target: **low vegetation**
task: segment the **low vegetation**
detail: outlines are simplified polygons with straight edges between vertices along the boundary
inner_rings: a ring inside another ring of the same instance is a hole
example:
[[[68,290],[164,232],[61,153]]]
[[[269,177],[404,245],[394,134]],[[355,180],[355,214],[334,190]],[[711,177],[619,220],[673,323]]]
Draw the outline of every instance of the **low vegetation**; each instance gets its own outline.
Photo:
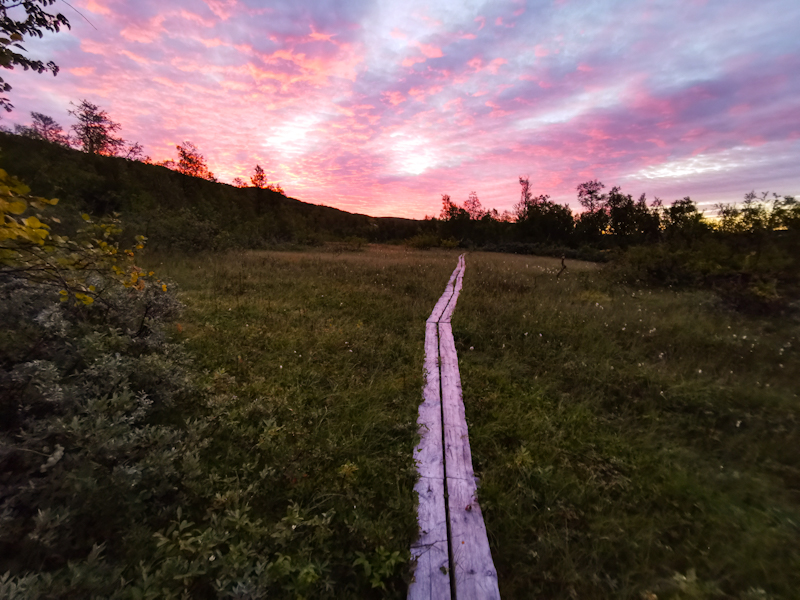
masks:
[[[88,220],[73,242],[52,232],[45,201],[32,198],[23,184],[11,179],[4,202],[2,320],[10,326],[0,339],[3,409],[0,458],[0,598],[94,597],[111,598],[404,597],[408,576],[409,547],[416,534],[413,452],[420,387],[424,321],[451,269],[455,257],[445,253],[420,256],[400,248],[363,252],[359,241],[327,253],[241,253],[187,257],[154,254],[134,265],[135,248],[126,252],[114,242],[115,224]]]
[[[800,587],[800,441],[799,358],[800,328],[796,320],[746,316],[731,310],[725,299],[706,291],[680,290],[620,282],[618,272],[567,262],[568,271],[558,279],[559,261],[529,257],[470,254],[464,288],[453,321],[475,468],[481,479],[480,495],[503,598],[793,598]]]

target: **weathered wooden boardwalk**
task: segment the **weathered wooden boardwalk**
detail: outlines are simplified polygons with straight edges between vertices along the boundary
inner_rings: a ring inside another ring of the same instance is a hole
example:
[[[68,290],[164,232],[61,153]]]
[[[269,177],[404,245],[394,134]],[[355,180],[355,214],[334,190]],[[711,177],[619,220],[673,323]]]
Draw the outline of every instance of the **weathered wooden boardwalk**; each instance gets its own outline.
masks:
[[[421,535],[410,551],[417,561],[414,579],[409,588],[408,600],[446,599],[457,600],[480,599],[499,599],[499,589],[481,511],[476,498],[477,487],[473,470],[457,358],[450,320],[462,285],[466,265],[462,254],[444,292],[426,323],[425,354],[425,384],[418,417],[421,439],[414,451],[420,477],[415,489],[419,495],[418,521]]]

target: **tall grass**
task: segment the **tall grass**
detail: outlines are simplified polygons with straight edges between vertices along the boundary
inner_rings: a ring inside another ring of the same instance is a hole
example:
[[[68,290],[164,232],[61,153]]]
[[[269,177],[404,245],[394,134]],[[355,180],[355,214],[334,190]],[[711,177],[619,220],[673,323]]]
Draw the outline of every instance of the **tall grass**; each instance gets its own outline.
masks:
[[[247,544],[243,565],[270,561],[270,573],[279,572],[288,554],[294,572],[283,578],[283,595],[314,597],[405,597],[410,545],[417,535],[413,451],[417,438],[416,419],[422,384],[424,323],[456,263],[456,252],[411,252],[399,247],[373,247],[367,252],[250,252],[190,257],[150,256],[151,266],[179,283],[188,310],[175,332],[197,358],[197,369],[205,373],[206,399],[202,406],[186,408],[212,423],[201,459],[202,485],[197,487],[193,521],[206,521],[228,509],[245,509],[248,519],[262,524],[225,542]],[[253,533],[267,529],[266,541],[252,541]],[[198,596],[202,587],[196,583],[191,592]]]
[[[797,373],[798,322],[746,318],[719,308],[720,302],[708,293],[639,288],[612,281],[604,271],[568,261],[569,270],[557,280],[559,266],[555,260],[473,253],[468,256],[464,289],[453,319],[475,470],[481,477],[480,496],[504,598],[794,598],[800,588],[800,407]]]

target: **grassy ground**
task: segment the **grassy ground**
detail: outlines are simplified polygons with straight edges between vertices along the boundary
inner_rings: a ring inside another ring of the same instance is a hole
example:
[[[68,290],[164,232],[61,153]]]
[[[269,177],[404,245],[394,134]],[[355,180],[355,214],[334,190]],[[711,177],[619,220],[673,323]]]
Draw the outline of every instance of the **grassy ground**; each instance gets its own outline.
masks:
[[[591,265],[568,261],[569,270],[557,280],[558,260],[476,253],[468,254],[464,289],[453,320],[476,472],[481,476],[480,493],[503,598],[794,598],[800,586],[800,476],[797,323],[751,320],[720,309],[708,294],[637,288],[612,283],[609,275]],[[151,256],[151,266],[179,283],[188,309],[178,332],[197,356],[210,393],[200,411],[214,424],[200,463],[207,475],[193,511],[209,520],[225,509],[245,510],[259,542],[242,535],[243,561],[269,560],[286,597],[405,597],[407,549],[416,532],[412,450],[416,440],[416,408],[421,398],[424,323],[456,264],[456,251],[409,251],[403,248],[371,246],[366,252],[260,252],[178,258]]]
[[[456,263],[456,252],[409,252],[399,247],[378,247],[366,252],[253,252],[192,257],[150,256],[150,266],[179,284],[187,310],[175,334],[185,339],[205,373],[209,401],[198,411],[214,423],[200,463],[205,475],[194,512],[208,522],[229,508],[247,508],[247,518],[262,524],[213,547],[245,546],[244,560],[270,562],[269,571],[280,576],[284,597],[405,597],[409,548],[417,533],[414,485],[416,473],[412,457],[416,436],[417,407],[421,397],[424,323]]]
[[[800,414],[797,322],[752,320],[718,309],[714,298],[703,293],[645,289],[611,283],[609,274],[568,262],[570,269],[557,281],[555,260],[475,253],[468,256],[464,289],[453,321],[476,473],[480,473],[482,504],[504,598],[796,598],[800,584]]]

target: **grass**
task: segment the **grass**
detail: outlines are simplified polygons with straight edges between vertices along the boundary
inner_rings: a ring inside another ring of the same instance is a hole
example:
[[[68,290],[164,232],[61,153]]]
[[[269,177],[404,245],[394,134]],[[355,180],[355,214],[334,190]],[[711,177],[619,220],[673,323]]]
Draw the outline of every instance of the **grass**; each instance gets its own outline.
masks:
[[[640,288],[613,281],[609,273],[569,262],[570,270],[557,281],[557,261],[502,255],[470,254],[464,288],[453,322],[476,472],[480,474],[482,504],[503,597],[592,598],[793,598],[800,587],[800,476],[797,323],[750,319],[719,309],[713,296],[698,292]]]
[[[455,265],[457,254],[450,252],[412,253],[398,247],[383,247],[364,252],[250,252],[190,257],[150,256],[150,266],[179,283],[187,310],[178,327],[206,377],[208,398],[204,407],[188,408],[214,423],[202,459],[202,469],[208,473],[194,513],[218,514],[226,508],[247,506],[250,517],[280,526],[296,510],[307,523],[316,518],[329,521],[297,530],[293,558],[299,570],[285,596],[300,594],[309,597],[404,597],[408,576],[409,547],[417,532],[414,484],[416,473],[412,456],[417,437],[416,419],[422,381],[424,323]],[[277,560],[291,551],[275,546],[253,549]],[[303,577],[303,569],[311,569],[312,577]]]
[[[588,263],[568,262],[569,270],[557,280],[558,260],[471,252],[454,322],[475,471],[481,477],[480,494],[503,598],[793,598],[800,587],[800,462],[796,373],[800,367],[797,323],[749,319],[720,309],[712,296],[698,292],[640,288],[614,282],[611,274]],[[424,324],[456,263],[457,252],[371,246],[365,252],[254,252],[190,257],[150,256],[150,266],[179,283],[188,309],[175,335],[187,341],[205,378],[207,393],[193,410],[211,423],[201,463],[208,475],[192,510],[202,520],[225,508],[246,507],[251,518],[270,524],[274,542],[256,550],[275,562],[290,554],[296,573],[282,593],[310,597],[405,597],[408,548],[416,533],[412,450],[416,440],[416,410],[421,397]]]

